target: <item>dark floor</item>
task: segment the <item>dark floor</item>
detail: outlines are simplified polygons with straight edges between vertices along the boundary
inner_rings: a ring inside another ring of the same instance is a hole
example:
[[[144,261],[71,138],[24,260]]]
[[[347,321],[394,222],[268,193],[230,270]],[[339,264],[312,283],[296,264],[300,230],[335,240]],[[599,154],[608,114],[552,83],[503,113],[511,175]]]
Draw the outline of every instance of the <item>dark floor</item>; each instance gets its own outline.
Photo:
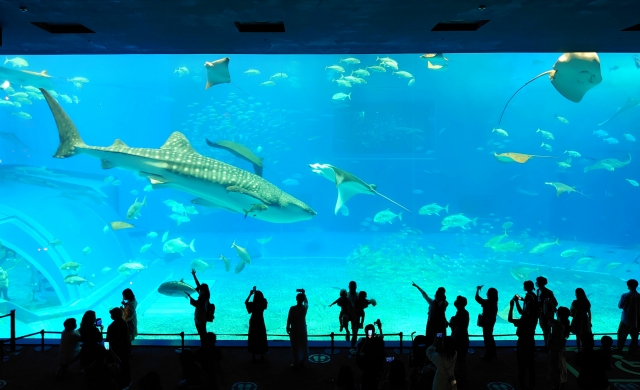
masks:
[[[272,348],[264,364],[255,364],[251,362],[251,357],[244,348],[222,348],[224,358],[223,369],[225,377],[224,389],[231,389],[233,384],[240,382],[253,382],[262,390],[307,389],[327,390],[332,389],[328,379],[337,374],[340,366],[344,364],[352,366],[356,373],[355,359],[350,359],[344,349],[340,354],[333,355],[328,363],[320,364],[308,363],[306,368],[300,371],[292,371],[289,367],[291,357],[289,348]],[[6,381],[5,389],[62,389],[66,390],[81,389],[81,375],[77,366],[72,366],[67,379],[62,382],[55,381],[57,345],[44,352],[36,352],[32,346],[25,346],[18,355],[12,357],[6,362],[0,365],[0,380]],[[518,388],[515,352],[513,347],[498,348],[498,358],[490,362],[481,361],[480,357],[483,353],[482,348],[477,348],[473,354],[468,355],[469,381],[467,386],[459,389],[481,389],[508,390],[512,387],[496,384],[488,386],[492,382],[512,384],[514,390]],[[174,347],[135,347],[131,364],[134,383],[148,371],[155,370],[159,372],[165,389],[175,389],[180,377],[177,354]],[[620,389],[634,389],[633,384],[624,382],[636,382],[640,385],[640,359],[636,362],[626,359],[616,358],[617,367],[609,377],[619,382]],[[549,389],[547,382],[547,355],[539,353],[537,357],[537,389]],[[569,379],[566,390],[577,389],[574,367],[574,348],[569,348],[567,359],[569,367]],[[408,364],[408,355],[395,355],[392,349],[388,349],[388,356],[395,356]],[[323,353],[324,349],[312,349],[311,354]],[[424,384],[423,389],[431,389],[431,385]],[[136,384],[131,389],[139,389]]]

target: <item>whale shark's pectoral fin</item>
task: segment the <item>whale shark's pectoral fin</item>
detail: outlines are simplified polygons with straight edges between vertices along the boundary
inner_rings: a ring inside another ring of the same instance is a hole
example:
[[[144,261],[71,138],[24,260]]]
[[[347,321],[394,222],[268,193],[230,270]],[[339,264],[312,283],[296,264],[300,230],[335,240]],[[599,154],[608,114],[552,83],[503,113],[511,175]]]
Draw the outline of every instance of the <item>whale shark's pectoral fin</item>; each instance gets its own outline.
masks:
[[[218,208],[226,210],[230,212],[236,213],[237,211],[230,208],[217,203],[203,198],[196,198],[191,201],[191,203],[199,205],[205,207],[214,208]]]
[[[266,205],[270,204],[267,200],[261,197],[257,192],[251,191],[241,187],[237,186],[230,186],[226,188],[227,192],[245,195],[255,199]]]
[[[117,166],[110,161],[105,159],[101,159],[101,168],[104,169],[111,169],[115,167]]]
[[[153,189],[157,189],[166,188],[171,186],[168,180],[167,180],[163,177],[162,176],[146,172],[140,172],[139,174],[144,177],[146,177],[149,179]]]

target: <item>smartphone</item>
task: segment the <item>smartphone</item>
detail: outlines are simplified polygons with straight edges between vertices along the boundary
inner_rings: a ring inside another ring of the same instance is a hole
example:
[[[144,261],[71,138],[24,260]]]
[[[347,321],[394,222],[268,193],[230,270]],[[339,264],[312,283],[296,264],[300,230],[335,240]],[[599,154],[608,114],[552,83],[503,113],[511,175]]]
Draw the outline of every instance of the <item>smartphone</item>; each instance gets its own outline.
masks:
[[[96,321],[96,326],[102,326],[102,319],[100,318],[99,317]]]
[[[373,333],[373,331],[372,330],[368,330],[367,333],[368,336],[371,337]]]
[[[253,287],[253,291],[255,294],[256,290],[256,286]]]
[[[109,342],[105,341],[104,344],[105,349],[108,350],[109,350]]]
[[[442,338],[442,333],[437,333],[436,337],[441,338]]]
[[[386,357],[386,362],[392,362],[394,359],[394,357]]]

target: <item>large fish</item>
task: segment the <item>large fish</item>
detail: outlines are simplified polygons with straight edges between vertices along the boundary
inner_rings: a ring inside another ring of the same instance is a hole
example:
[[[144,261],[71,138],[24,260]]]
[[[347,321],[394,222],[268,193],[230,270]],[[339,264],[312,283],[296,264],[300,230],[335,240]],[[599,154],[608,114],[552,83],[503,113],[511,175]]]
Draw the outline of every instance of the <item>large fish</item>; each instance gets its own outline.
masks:
[[[258,214],[254,218],[274,223],[289,223],[312,219],[317,213],[310,207],[257,175],[214,159],[206,157],[196,152],[182,133],[174,132],[160,149],[140,148],[131,148],[118,138],[111,146],[105,147],[90,146],[85,144],[73,122],[55,99],[45,89],[40,89],[45,97],[55,119],[61,143],[53,157],[66,158],[79,154],[85,154],[100,159],[103,169],[119,168],[134,171],[149,179],[154,189],[161,188],[173,188],[186,192],[229,210],[240,212],[247,210],[257,203],[265,204],[269,208]]]
[[[158,292],[163,295],[174,297],[181,297],[188,298],[185,292],[192,294],[196,293],[196,290],[181,279],[180,281],[171,281],[162,283],[158,288]]]

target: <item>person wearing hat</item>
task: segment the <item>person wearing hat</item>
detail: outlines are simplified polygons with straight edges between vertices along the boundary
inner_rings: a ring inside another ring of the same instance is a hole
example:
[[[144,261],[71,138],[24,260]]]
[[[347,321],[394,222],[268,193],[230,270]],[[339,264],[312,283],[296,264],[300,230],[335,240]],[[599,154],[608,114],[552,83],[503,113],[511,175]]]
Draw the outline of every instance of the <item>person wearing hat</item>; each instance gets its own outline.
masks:
[[[118,381],[120,388],[125,388],[130,386],[131,380],[129,361],[131,350],[131,341],[128,326],[123,317],[123,309],[116,307],[109,311],[111,318],[113,321],[108,327],[106,341],[110,344],[109,348],[121,361],[121,377]]]

